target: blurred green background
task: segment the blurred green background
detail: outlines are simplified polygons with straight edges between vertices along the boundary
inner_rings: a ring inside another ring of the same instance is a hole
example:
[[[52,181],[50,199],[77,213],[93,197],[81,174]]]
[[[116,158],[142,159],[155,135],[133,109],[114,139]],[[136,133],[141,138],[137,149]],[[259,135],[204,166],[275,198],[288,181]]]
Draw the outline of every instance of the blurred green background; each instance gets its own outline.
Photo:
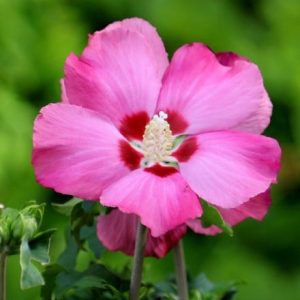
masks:
[[[174,0],[131,1],[127,0],[0,0],[0,202],[12,207],[22,207],[30,198],[48,202],[44,227],[52,226],[60,228],[53,240],[52,256],[54,260],[63,248],[63,229],[68,220],[54,212],[49,203],[62,201],[67,198],[39,186],[35,181],[31,164],[31,140],[33,120],[41,106],[60,99],[59,79],[63,76],[64,59],[72,51],[79,55],[87,41],[88,33],[101,29],[112,21],[132,16],[138,16],[149,20],[158,30],[171,57],[175,49],[184,43],[199,41],[206,43],[216,51],[232,50],[248,57],[260,66],[266,85],[275,106],[271,124],[265,133],[280,140],[283,150],[283,158],[279,184],[273,188],[273,205],[266,219],[260,223],[250,220],[236,227],[233,239],[224,235],[216,237],[201,237],[190,233],[184,238],[188,271],[193,275],[203,270],[212,280],[236,279],[245,281],[247,285],[241,286],[237,300],[259,300],[300,299],[300,147],[300,0],[237,0],[233,1],[203,0],[186,1]],[[17,258],[11,257],[8,266],[8,300],[39,299],[39,288],[21,292],[19,286],[19,271]],[[147,259],[145,265],[145,277],[149,280],[160,280],[173,271],[171,254],[163,260]],[[106,253],[104,258],[112,268],[118,268],[118,264],[129,260],[124,255]]]

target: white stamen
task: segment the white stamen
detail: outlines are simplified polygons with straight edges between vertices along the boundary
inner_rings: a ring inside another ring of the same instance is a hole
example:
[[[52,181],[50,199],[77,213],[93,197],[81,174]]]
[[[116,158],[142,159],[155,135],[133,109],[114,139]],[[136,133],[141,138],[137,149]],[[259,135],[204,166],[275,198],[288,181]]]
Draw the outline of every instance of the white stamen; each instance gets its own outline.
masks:
[[[168,114],[167,114],[162,111],[159,112],[159,117],[165,120],[168,118]]]
[[[166,120],[169,116],[161,110],[158,115],[154,115],[152,119],[146,127],[143,138],[143,150],[145,159],[150,162],[154,163],[158,163],[168,159],[172,151],[172,147],[174,139],[169,123]]]

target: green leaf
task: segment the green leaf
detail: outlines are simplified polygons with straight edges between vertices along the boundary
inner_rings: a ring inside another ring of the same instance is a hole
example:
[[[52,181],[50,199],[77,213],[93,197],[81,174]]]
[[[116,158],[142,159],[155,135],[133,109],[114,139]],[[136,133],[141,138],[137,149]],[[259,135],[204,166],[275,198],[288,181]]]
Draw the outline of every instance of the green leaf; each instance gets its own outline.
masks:
[[[190,297],[191,300],[203,300],[202,296],[201,295],[200,291],[196,290],[192,290],[190,294],[191,294]]]
[[[34,260],[44,264],[48,264],[50,259],[49,255],[50,239],[55,230],[50,228],[49,230],[42,232],[38,234],[30,241],[23,239],[21,243],[20,250],[21,279],[21,288],[25,289],[45,284],[44,283],[44,280],[39,270],[33,265],[32,261]]]
[[[33,265],[31,259],[32,261],[31,251],[27,240],[23,240],[21,244],[20,250],[20,254],[21,276],[21,287],[22,289],[26,289],[44,284],[44,280],[39,270]]]
[[[242,282],[235,282],[237,281],[221,282],[215,283],[210,281],[204,274],[199,274],[194,280],[188,277],[189,295],[189,300],[232,300],[235,295],[237,291],[236,287]],[[152,300],[160,299],[165,300],[178,300],[178,292],[176,283],[174,275],[165,281],[154,284],[149,284],[147,285],[143,284],[141,288],[144,292],[143,299]]]
[[[214,283],[209,280],[206,276],[206,275],[202,273],[202,274],[198,275],[190,284],[191,287],[193,291],[199,291],[203,300],[232,300],[236,294],[237,290],[236,287],[241,284],[242,284],[242,282],[234,281],[222,282]]]
[[[50,246],[50,241],[53,234],[56,230],[54,229],[48,229],[48,230],[38,233],[33,239],[29,241],[29,246],[31,253],[31,258],[43,264],[48,264],[50,260],[49,254]]]
[[[78,247],[82,250],[86,250],[85,247],[85,240],[82,239],[80,235],[81,229],[84,226],[93,226],[95,222],[95,217],[98,216],[100,211],[100,207],[99,203],[92,201],[84,201],[80,203],[74,206],[74,207],[71,214],[71,232],[78,245]]]
[[[84,201],[78,198],[75,197],[63,204],[53,203],[52,205],[54,209],[58,212],[67,216],[70,216],[73,209],[77,204],[82,202]]]
[[[73,271],[71,272],[65,272],[58,274],[56,281],[56,286],[55,291],[56,299],[75,299],[88,300],[97,298],[100,299],[128,299],[122,296],[123,292],[128,290],[129,286],[129,281],[124,281],[117,276],[113,274],[109,271],[102,265],[92,264],[86,271],[82,272]]]
[[[166,280],[162,282],[159,282],[154,285],[152,284],[148,284],[147,289],[147,295],[144,295],[144,298],[148,300],[154,300],[158,299],[169,300],[178,300],[178,298],[177,294],[178,294],[176,281],[174,276],[171,276]],[[145,289],[145,284],[144,284],[141,289],[141,290]]]
[[[65,239],[66,239],[66,246],[63,252],[60,256],[58,260],[58,263],[64,267],[65,269],[70,271],[74,269],[76,265],[77,255],[79,251],[79,249],[78,245],[75,240],[72,236],[70,232],[71,231],[67,231]]]
[[[105,249],[99,240],[97,236],[96,229],[96,224],[92,225],[94,226],[83,226],[80,231],[80,239],[85,240],[86,240],[90,249],[94,254],[96,258],[100,258],[101,255],[104,249]]]
[[[66,235],[66,247],[64,251],[61,255],[59,259],[59,263],[63,266],[70,271],[75,268],[77,255],[80,250],[87,251],[87,243],[89,247],[94,253],[97,258],[99,258],[103,248],[101,244],[97,238],[95,226],[95,219],[99,212],[100,206],[97,202],[89,201],[80,201],[75,204],[75,201],[70,213],[71,228]]]
[[[202,222],[203,227],[209,227],[213,225],[217,226],[230,236],[233,236],[233,231],[230,225],[224,221],[224,220],[218,210],[214,207],[210,205],[205,201],[201,201],[201,203],[203,210],[203,214],[200,219],[199,221]]]
[[[65,270],[62,266],[61,266],[57,264],[53,264],[46,267],[46,269],[43,273],[43,276],[45,280],[45,286],[44,284],[41,288],[41,296],[43,300],[51,300],[53,299],[53,295],[56,283],[56,279],[59,274],[66,271]]]

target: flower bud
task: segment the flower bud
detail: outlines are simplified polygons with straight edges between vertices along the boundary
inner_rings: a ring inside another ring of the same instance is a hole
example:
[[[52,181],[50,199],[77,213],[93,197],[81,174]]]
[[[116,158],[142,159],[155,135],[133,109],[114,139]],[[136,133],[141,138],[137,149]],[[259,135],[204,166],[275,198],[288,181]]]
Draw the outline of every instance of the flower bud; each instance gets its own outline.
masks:
[[[31,239],[37,231],[39,226],[38,225],[37,220],[33,217],[27,216],[23,216],[23,234],[22,238],[25,239]]]
[[[44,204],[36,204],[34,203],[24,208],[21,212],[21,214],[25,217],[31,218],[35,219],[37,226],[39,226],[42,220],[43,215],[44,211]]]
[[[44,209],[44,205],[39,205],[32,203],[20,211],[14,209],[8,208],[0,209],[0,252],[3,247],[13,252],[20,244],[23,239],[28,240],[34,237],[38,229],[42,219]]]
[[[4,247],[9,241],[10,239],[10,227],[8,221],[7,223],[8,219],[6,216],[1,216],[0,219],[0,248]]]
[[[21,241],[23,235],[24,229],[24,224],[23,216],[19,213],[17,217],[12,223],[11,228],[12,234],[12,238],[17,242]]]
[[[29,239],[32,238],[37,231],[41,222],[44,210],[44,205],[33,204],[24,208],[20,213],[22,217],[23,221],[23,236],[21,236],[25,239]]]

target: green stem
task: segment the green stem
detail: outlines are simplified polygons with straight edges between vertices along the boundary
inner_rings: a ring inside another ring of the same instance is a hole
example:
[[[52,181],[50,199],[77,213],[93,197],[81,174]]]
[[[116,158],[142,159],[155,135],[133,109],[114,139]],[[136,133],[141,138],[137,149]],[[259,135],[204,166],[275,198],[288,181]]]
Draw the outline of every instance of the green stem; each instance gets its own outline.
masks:
[[[180,300],[188,300],[188,290],[187,281],[186,270],[184,254],[183,244],[181,240],[180,240],[176,246],[174,248],[174,255],[176,271],[176,276],[178,291]]]
[[[130,300],[138,300],[139,298],[139,291],[141,282],[143,265],[144,253],[147,237],[147,228],[143,225],[142,225],[139,220],[137,227],[135,248],[133,262],[133,267],[131,276],[130,293]]]
[[[0,300],[5,300],[6,298],[6,264],[7,254],[4,252],[0,252]]]

